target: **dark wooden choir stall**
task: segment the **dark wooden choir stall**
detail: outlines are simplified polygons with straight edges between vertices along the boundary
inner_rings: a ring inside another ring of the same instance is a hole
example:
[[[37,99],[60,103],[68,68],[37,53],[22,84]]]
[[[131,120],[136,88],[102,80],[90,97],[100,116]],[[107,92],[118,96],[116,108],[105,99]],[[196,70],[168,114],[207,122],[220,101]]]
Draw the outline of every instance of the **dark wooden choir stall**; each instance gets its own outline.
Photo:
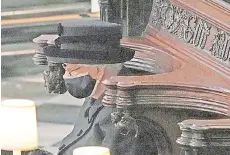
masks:
[[[113,113],[113,119],[114,123],[117,128],[124,128],[138,132],[138,127],[144,124],[148,133],[156,143],[159,155],[177,155],[181,154],[192,155],[230,155],[230,42],[230,5],[228,1],[216,0],[105,0],[101,0],[101,19],[105,21],[114,22],[122,24],[124,37],[121,44],[136,50],[135,56],[131,61],[124,63],[127,67],[139,70],[138,74],[134,76],[116,76],[104,82],[107,88],[106,94],[103,99],[103,105],[117,108],[117,112]]]

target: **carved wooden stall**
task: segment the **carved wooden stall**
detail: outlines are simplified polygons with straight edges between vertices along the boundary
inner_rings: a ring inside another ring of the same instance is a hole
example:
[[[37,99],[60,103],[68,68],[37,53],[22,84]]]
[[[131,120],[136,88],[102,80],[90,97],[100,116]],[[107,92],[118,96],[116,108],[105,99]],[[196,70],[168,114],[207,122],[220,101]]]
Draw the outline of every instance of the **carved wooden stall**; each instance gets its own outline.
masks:
[[[101,14],[102,20],[121,23],[124,29],[124,35],[129,36],[124,38],[122,44],[136,50],[135,58],[125,64],[128,67],[143,71],[142,75],[132,76],[120,76],[114,77],[104,82],[107,86],[107,90],[103,100],[105,106],[117,107],[118,111],[113,114],[115,127],[126,126],[128,129],[139,125],[137,123],[147,124],[150,134],[156,142],[158,150],[158,154],[164,155],[181,154],[191,155],[202,154],[217,155],[221,154],[225,155],[230,154],[230,43],[230,5],[220,0],[140,0],[125,0],[117,1],[111,0],[109,1],[101,1]]]

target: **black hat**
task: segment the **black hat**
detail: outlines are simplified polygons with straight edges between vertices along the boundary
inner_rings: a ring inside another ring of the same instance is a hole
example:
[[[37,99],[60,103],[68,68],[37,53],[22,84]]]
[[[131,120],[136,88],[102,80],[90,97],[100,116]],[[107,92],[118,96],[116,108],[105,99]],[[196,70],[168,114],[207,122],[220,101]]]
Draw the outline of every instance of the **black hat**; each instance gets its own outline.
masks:
[[[60,36],[53,40],[54,39],[50,40],[46,43],[50,44],[54,44],[57,46],[48,46],[44,47],[44,52],[50,62],[61,63],[69,63],[92,64],[104,64],[119,63],[127,61],[133,58],[135,51],[121,46],[120,44],[120,40],[122,37],[122,33],[121,26],[118,24],[100,21],[86,20],[79,20],[74,22],[65,22],[58,25],[58,35]]]

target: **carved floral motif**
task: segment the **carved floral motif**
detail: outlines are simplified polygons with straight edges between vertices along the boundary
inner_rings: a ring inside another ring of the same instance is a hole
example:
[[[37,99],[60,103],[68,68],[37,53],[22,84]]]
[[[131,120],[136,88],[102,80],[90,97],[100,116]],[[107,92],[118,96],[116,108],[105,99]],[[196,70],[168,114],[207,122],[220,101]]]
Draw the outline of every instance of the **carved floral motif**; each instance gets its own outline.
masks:
[[[211,25],[210,24],[191,14],[185,10],[180,8],[173,5],[167,0],[155,0],[155,3],[153,4],[152,21],[154,25],[162,28],[182,39],[187,42],[201,48],[203,50],[206,44],[207,38],[210,34]]]
[[[187,11],[183,9],[173,5],[169,0],[153,0],[153,5],[151,17],[150,19],[152,24],[156,27],[167,31],[175,35],[186,42],[202,49],[204,49],[205,48],[208,37],[210,35],[210,31],[212,27],[212,25],[196,16]],[[219,59],[223,61],[229,61],[230,63],[230,35],[227,33],[221,30],[219,30],[217,34],[215,36],[212,47],[210,50],[212,55]]]
[[[227,33],[223,31],[218,29],[218,33],[216,34],[214,39],[213,42],[212,46],[210,50],[212,55],[224,61],[227,61],[227,59],[230,63],[230,34],[227,34]]]

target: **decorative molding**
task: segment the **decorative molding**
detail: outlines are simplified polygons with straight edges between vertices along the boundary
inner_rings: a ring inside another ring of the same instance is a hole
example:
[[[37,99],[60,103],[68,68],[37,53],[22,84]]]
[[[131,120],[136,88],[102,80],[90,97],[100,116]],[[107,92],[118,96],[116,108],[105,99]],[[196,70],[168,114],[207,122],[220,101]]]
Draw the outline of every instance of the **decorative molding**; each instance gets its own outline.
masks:
[[[230,46],[229,35],[227,32],[220,30],[216,32],[214,40],[212,40],[213,44],[211,49],[205,49],[208,39],[211,39],[211,31],[219,29],[195,15],[182,8],[175,6],[168,0],[154,0],[153,4],[152,13],[150,19],[150,24],[155,27],[161,29],[170,33],[174,35],[180,39],[202,50],[207,51],[217,59],[229,65],[230,61]]]
[[[230,149],[230,132],[229,127],[230,123],[230,119],[217,119],[213,120],[205,119],[207,120],[195,119],[192,119],[188,120],[184,120],[183,122],[179,123],[180,129],[182,132],[181,136],[176,141],[181,147],[183,151],[184,149],[185,155],[189,154],[196,155],[202,155],[219,154],[229,154],[230,152],[229,147]]]
[[[174,86],[169,84],[170,85],[159,85],[151,83],[148,85],[139,85],[131,86],[131,84],[126,87],[124,83],[120,83],[118,87],[117,93],[113,95],[106,93],[106,97],[103,98],[103,102],[105,106],[110,106],[115,103],[117,108],[125,109],[129,107],[136,106],[144,106],[148,107],[148,106],[161,108],[186,109],[191,109],[199,111],[204,111],[221,115],[229,116],[228,107],[229,109],[228,101],[224,94],[221,93],[221,91],[217,92],[214,90],[210,90],[197,87],[195,88],[178,84]],[[112,100],[108,100],[109,97]],[[201,107],[202,104],[202,109]]]
[[[212,4],[213,4],[219,8],[221,8],[223,10],[230,12],[230,1],[228,0],[205,0],[207,3]]]

